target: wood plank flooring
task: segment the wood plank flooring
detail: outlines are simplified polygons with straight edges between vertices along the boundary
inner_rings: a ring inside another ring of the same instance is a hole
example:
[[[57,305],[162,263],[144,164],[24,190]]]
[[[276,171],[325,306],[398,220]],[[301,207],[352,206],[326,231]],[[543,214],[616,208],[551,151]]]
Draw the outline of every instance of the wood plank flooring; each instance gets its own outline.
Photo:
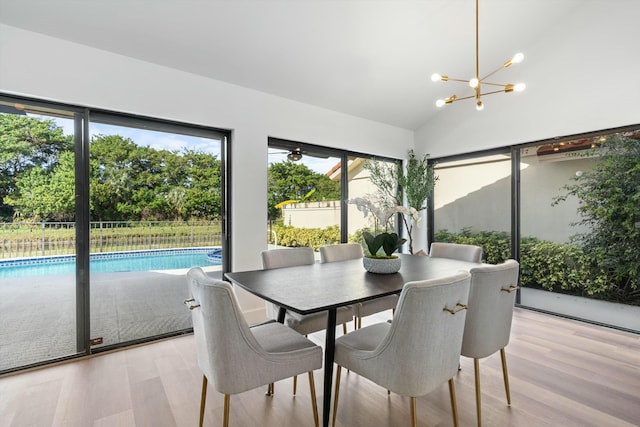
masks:
[[[623,427],[640,426],[640,336],[516,308],[510,343],[507,350],[513,406],[506,406],[499,354],[481,360],[483,426],[545,426],[618,426]],[[110,353],[98,355],[31,371],[0,377],[0,426],[138,426],[198,426],[201,373],[197,366],[193,336],[183,336]],[[292,380],[277,382],[275,397],[266,397],[262,388],[231,397],[231,426],[313,426],[307,377],[301,376],[298,383],[298,396],[292,397]],[[410,424],[409,398],[393,394],[361,377],[343,371],[337,425],[343,427],[399,426]],[[453,426],[447,385],[417,400],[418,426]],[[473,361],[462,357],[460,371],[455,380],[461,426],[476,426]],[[204,425],[221,426],[223,397],[209,386]],[[316,371],[315,379],[319,405],[322,398],[322,371]],[[370,317],[365,323],[387,320],[388,315]],[[322,333],[310,337],[320,344],[324,338]]]

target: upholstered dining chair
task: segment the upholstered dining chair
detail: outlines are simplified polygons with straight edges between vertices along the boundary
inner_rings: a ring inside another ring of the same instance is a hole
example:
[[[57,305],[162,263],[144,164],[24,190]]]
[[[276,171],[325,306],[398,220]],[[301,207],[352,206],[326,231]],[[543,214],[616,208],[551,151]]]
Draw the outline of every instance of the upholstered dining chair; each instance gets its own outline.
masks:
[[[482,260],[483,251],[481,247],[474,245],[439,242],[433,242],[430,247],[429,256],[431,257],[448,258],[472,262],[481,262]]]
[[[519,263],[514,260],[508,260],[501,264],[495,265],[487,265],[471,269],[471,283],[469,297],[469,308],[467,314],[462,344],[461,355],[474,359],[474,366],[476,399],[477,425],[481,427],[481,400],[479,359],[490,356],[499,350],[501,355],[505,391],[508,405],[512,404],[511,400],[506,360],[505,348],[509,341],[515,298],[519,274]]]
[[[412,425],[417,425],[416,397],[427,394],[448,380],[454,425],[458,425],[457,411],[453,378],[457,372],[466,314],[470,277],[469,272],[461,272],[446,278],[409,282],[403,286],[393,322],[378,323],[359,329],[337,339],[335,345],[336,374],[333,422],[335,426],[340,387],[340,379],[342,367],[367,378],[390,391],[410,397]]]
[[[191,298],[185,301],[191,311],[196,344],[198,364],[203,372],[199,425],[203,426],[207,385],[210,380],[217,391],[224,394],[223,426],[227,427],[229,423],[230,395],[236,394],[303,373],[308,372],[315,426],[318,427],[318,418],[313,371],[322,367],[322,349],[295,331],[277,322],[273,322],[249,328],[243,316],[232,288],[229,283],[208,277],[200,267],[191,269],[187,274]]]
[[[398,295],[391,295],[360,303],[354,306],[354,329],[361,329],[362,322],[362,318],[370,315],[388,310],[395,311],[398,300]],[[362,246],[357,243],[343,243],[323,246],[319,249],[321,257],[321,262],[325,263],[349,260],[354,259],[363,258],[364,254]]]
[[[263,268],[268,269],[280,268],[315,264],[315,255],[313,249],[309,247],[298,247],[296,248],[282,248],[267,250],[261,253]],[[302,315],[294,312],[286,311],[284,323],[291,328],[301,334],[306,335],[326,329],[327,321],[327,312]],[[343,333],[346,333],[346,323],[353,319],[353,308],[349,307],[342,307],[337,309],[336,316],[336,324],[343,324]],[[267,317],[272,320],[276,320],[278,316],[279,306],[267,301],[266,305]],[[294,377],[293,386],[293,393],[295,396],[297,389],[297,377]],[[272,385],[268,393],[273,393]]]

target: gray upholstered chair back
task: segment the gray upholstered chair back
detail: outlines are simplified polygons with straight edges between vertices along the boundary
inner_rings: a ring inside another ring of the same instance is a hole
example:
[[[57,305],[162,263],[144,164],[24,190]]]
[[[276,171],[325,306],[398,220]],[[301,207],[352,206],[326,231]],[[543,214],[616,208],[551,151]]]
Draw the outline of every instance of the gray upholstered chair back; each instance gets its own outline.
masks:
[[[345,243],[341,244],[328,245],[320,247],[321,263],[326,263],[350,260],[353,259],[362,259],[365,255],[361,244],[355,243]],[[353,306],[355,312],[354,325],[354,330],[361,326],[362,318],[366,316],[388,310],[394,310],[398,300],[398,295],[391,295],[359,303]]]
[[[261,253],[263,268],[268,269],[315,264],[315,259],[314,250],[309,247],[300,247],[296,248],[285,248],[266,250]]]
[[[458,304],[466,304],[469,290],[470,276],[468,272],[463,272],[447,278],[410,282],[405,284],[401,293],[394,319],[387,334],[377,347],[367,355],[360,355],[349,363],[348,368],[397,393],[408,396],[423,396],[456,375],[457,371],[466,311],[462,309],[454,315],[444,310],[445,307],[451,309],[459,308]],[[364,372],[360,372],[359,362],[363,363]],[[376,368],[370,364],[376,358]]]
[[[309,247],[299,247],[297,248],[284,248],[265,250],[261,254],[263,269],[270,269],[281,268],[305,265],[311,265],[315,263],[315,257],[314,250]],[[271,302],[265,302],[267,318],[272,319],[277,319],[279,307]]]
[[[473,245],[438,242],[433,242],[430,247],[429,257],[448,258],[472,262],[481,262],[482,259],[483,251],[481,247]]]
[[[514,288],[518,285],[519,269],[519,263],[513,259],[497,265],[487,265],[471,269],[471,284],[469,296],[469,306],[465,328],[461,355],[479,359],[488,356],[505,347],[509,341],[516,292]]]
[[[266,352],[259,344],[250,330],[243,316],[230,283],[210,278],[199,268],[192,268],[188,273],[189,288],[195,305],[200,304],[199,308],[191,311],[199,365],[205,376],[211,381],[218,392],[226,394],[237,394],[264,385],[266,382],[256,374],[264,364],[260,359],[264,358]]]
[[[342,244],[327,245],[320,247],[321,262],[324,263],[342,261],[354,259],[363,258],[364,254],[362,246],[357,243],[344,243]]]

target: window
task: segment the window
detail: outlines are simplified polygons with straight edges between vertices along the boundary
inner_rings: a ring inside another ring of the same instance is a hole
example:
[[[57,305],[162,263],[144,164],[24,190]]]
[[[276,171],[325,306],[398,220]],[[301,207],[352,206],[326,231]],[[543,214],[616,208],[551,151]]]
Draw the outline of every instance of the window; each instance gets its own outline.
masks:
[[[369,180],[367,171],[364,167],[365,162],[372,161],[395,163],[392,159],[380,158],[297,142],[271,138],[269,142],[269,177],[268,192],[269,231],[268,242],[274,246],[309,246],[316,249],[323,245],[344,242],[362,242],[361,230],[369,226],[367,221],[354,205],[346,202],[356,197],[373,197],[376,190]]]
[[[640,211],[637,196],[640,185],[640,131],[638,125],[619,129],[512,147],[509,152],[497,150],[452,158],[434,159],[437,163],[436,174],[439,178],[434,189],[433,206],[429,216],[433,231],[430,241],[444,241],[473,244],[483,247],[485,263],[498,263],[510,257],[519,259],[521,279],[518,303],[523,306],[624,329],[638,331],[640,277],[635,273],[640,270],[636,255],[640,237]]]
[[[3,185],[0,197],[0,302],[4,320],[0,324],[0,373],[190,330],[190,317],[180,302],[185,298],[184,277],[188,268],[198,265],[219,275],[228,270],[228,243],[223,220],[228,204],[226,171],[228,134],[214,129],[11,97],[1,96],[0,102],[0,179]]]

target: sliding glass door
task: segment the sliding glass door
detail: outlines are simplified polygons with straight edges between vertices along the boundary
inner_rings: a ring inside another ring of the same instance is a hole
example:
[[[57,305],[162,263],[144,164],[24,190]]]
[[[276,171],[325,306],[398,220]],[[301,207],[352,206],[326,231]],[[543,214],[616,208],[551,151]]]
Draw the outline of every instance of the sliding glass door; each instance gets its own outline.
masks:
[[[0,100],[0,287],[0,373],[183,332],[191,328],[190,317],[182,302],[188,296],[185,275],[189,268],[197,266],[220,279],[230,264],[227,254],[228,238],[223,220],[229,205],[227,190],[227,134],[213,129],[4,96]]]
[[[510,154],[493,151],[484,155],[460,156],[453,159],[437,159],[432,221],[435,235],[429,240],[474,244],[483,247],[485,262],[495,264],[512,257],[520,261],[520,287],[517,302],[525,307],[633,331],[640,331],[640,263],[637,256],[640,239],[640,211],[638,199],[640,184],[640,129],[633,127],[553,140],[511,148]]]
[[[368,161],[395,166],[397,162],[392,159],[378,158],[337,149],[318,146],[291,141],[272,138],[269,140],[268,157],[268,216],[269,226],[267,239],[271,247],[280,246],[308,246],[317,250],[320,246],[345,242],[355,242],[364,243],[361,232],[371,226],[369,219],[365,217],[350,200],[356,198],[368,198],[375,202],[379,201],[376,187],[369,178],[369,172],[365,166]]]
[[[340,175],[341,161],[340,153],[333,153],[329,151],[296,145],[292,145],[287,141],[271,140],[269,145],[268,160],[268,207],[269,233],[268,240],[272,246],[307,246],[317,248],[325,244],[340,242],[340,229],[342,209],[340,180],[335,178],[335,174]]]
[[[191,316],[182,303],[187,297],[186,273],[190,267],[199,267],[221,278],[222,270],[222,152],[225,136],[211,131],[150,120],[133,120],[129,117],[110,114],[91,114],[90,175],[91,323],[91,342],[93,349],[161,336],[191,328]]]
[[[508,152],[474,157],[468,159],[438,162],[434,172],[438,178],[435,185],[433,198],[434,212],[433,230],[434,234],[432,241],[474,244],[484,248],[484,262],[497,263],[511,256],[511,163],[511,159]]]
[[[84,351],[83,347],[77,348],[77,302],[82,303],[83,294],[76,291],[76,218],[75,179],[76,159],[74,148],[81,139],[83,116],[80,111],[0,98],[0,344],[0,372],[71,356]]]
[[[522,285],[520,301],[524,306],[632,330],[640,331],[639,283],[637,250],[640,239],[640,208],[638,204],[640,131],[613,133],[542,144],[521,149],[521,233],[520,256],[522,268]]]

